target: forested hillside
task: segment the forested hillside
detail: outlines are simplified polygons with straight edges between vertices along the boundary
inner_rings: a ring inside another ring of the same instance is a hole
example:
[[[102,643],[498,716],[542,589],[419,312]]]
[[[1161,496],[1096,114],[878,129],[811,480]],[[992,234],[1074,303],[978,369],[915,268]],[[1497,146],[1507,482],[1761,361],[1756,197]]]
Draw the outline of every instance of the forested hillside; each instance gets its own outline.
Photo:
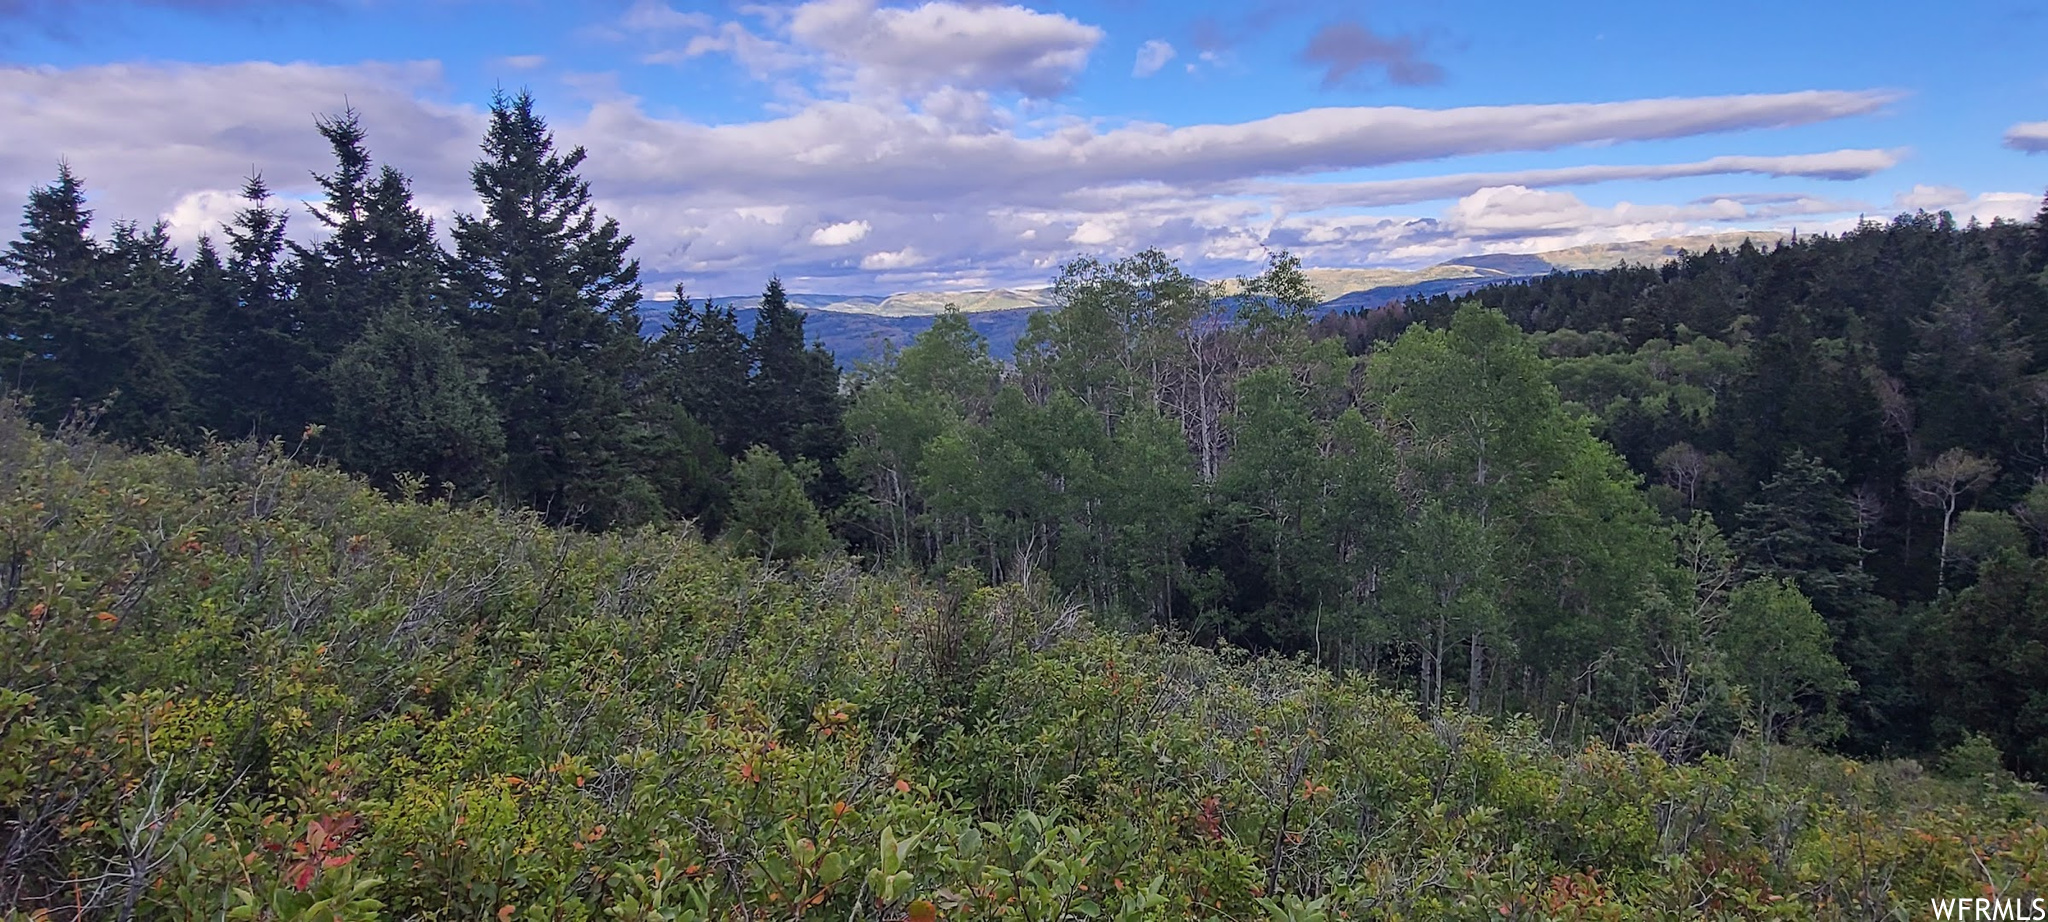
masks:
[[[730,306],[678,296],[659,336],[642,337],[632,237],[595,209],[578,167],[523,96],[498,98],[472,179],[481,209],[437,231],[352,112],[317,122],[335,158],[303,240],[253,177],[236,219],[181,257],[162,228],[96,221],[71,170],[33,192],[0,287],[0,354],[16,402],[0,413],[7,574],[0,606],[0,906],[67,916],[293,918],[934,918],[1874,918],[1941,896],[2041,896],[2048,742],[2048,285],[2048,221],[1963,228],[1926,215],[1771,249],[1712,250],[1667,266],[1575,274],[1312,322],[1317,293],[1289,254],[1225,288],[1199,281],[1160,252],[1066,264],[1011,360],[998,360],[960,312],[844,377],[770,279],[750,331]]]
[[[1858,687],[1845,702],[1849,746],[1859,752],[1923,752],[1967,730],[1989,734],[2026,772],[2048,773],[2048,662],[2039,653],[2048,641],[2047,574],[2041,559],[2048,526],[2048,214],[2036,223],[1959,227],[1945,215],[1918,214],[1772,249],[1711,250],[1666,265],[1567,275],[1481,291],[1474,298],[1528,332],[1558,390],[1648,485],[1647,495],[1669,519],[1704,513],[1722,526],[1751,572],[1792,580],[1827,621],[1835,648]],[[1451,326],[1461,304],[1438,298],[1324,323],[1357,354],[1380,350],[1412,325]]]
[[[14,413],[0,413],[0,520],[11,559],[0,660],[0,912],[10,919],[1105,919],[1872,919],[1962,893],[2026,900],[2048,888],[2048,814],[2035,791],[1999,775],[1988,751],[1963,752],[1933,778],[1911,762],[1863,765],[1798,749],[1745,747],[1680,763],[1644,747],[1554,745],[1548,719],[1497,719],[1419,704],[1364,675],[1105,627],[1043,584],[984,587],[970,570],[943,580],[865,574],[844,558],[805,559],[783,570],[705,543],[686,527],[592,534],[549,528],[534,515],[387,500],[355,481],[247,442],[187,454],[130,454],[81,436],[40,438]]]

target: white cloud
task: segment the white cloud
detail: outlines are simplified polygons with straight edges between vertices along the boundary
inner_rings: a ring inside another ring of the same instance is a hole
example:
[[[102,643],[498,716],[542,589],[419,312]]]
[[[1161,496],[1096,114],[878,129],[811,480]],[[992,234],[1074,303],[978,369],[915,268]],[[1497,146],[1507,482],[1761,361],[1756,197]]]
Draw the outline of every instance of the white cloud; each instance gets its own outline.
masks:
[[[548,60],[545,55],[532,54],[530,55],[513,55],[496,58],[495,63],[500,66],[508,69],[522,71],[534,70],[545,66]]]
[[[1907,211],[1927,210],[1936,211],[1965,202],[1970,198],[1963,189],[1957,187],[1917,184],[1909,190],[1893,197],[1896,208]]]
[[[1291,210],[1303,211],[1342,207],[1377,207],[1464,196],[1488,187],[1505,186],[1540,187],[1737,174],[1845,180],[1863,178],[1894,167],[1899,161],[1899,152],[1879,150],[1842,150],[1827,153],[1768,157],[1726,156],[1685,163],[1649,165],[1586,166],[1506,172],[1458,174],[1408,179],[1345,183],[1277,182],[1246,183],[1223,187],[1228,191],[1264,193],[1277,196]]]
[[[667,47],[645,54],[641,59],[644,64],[679,64],[708,54],[726,54],[739,63],[756,79],[770,79],[779,74],[802,68],[808,61],[806,56],[786,43],[761,36],[739,23],[725,22],[711,31],[692,35],[679,47]]]
[[[1117,252],[1157,245],[1205,274],[1232,275],[1260,245],[1293,248],[1318,265],[1381,263],[1569,240],[1565,221],[1587,221],[1587,234],[1616,236],[1656,227],[1721,227],[1835,206],[1811,197],[1750,201],[1738,190],[1689,206],[1590,206],[1570,196],[1547,198],[1543,186],[1723,173],[1831,180],[1871,174],[1896,161],[1892,151],[1845,151],[1788,157],[1723,157],[1687,164],[1582,167],[1369,183],[1316,184],[1318,173],[1487,152],[1545,150],[1824,121],[1883,108],[1885,94],[1842,92],[1446,109],[1336,107],[1212,125],[1111,124],[1002,106],[999,87],[941,83],[918,94],[799,100],[763,119],[712,125],[653,111],[616,90],[562,112],[541,103],[563,146],[584,144],[591,153],[583,168],[603,212],[622,221],[656,288],[680,276],[697,292],[756,291],[770,269],[844,290],[973,278],[1006,285],[1041,282],[1076,252]],[[0,208],[19,208],[19,192],[48,181],[63,156],[83,175],[103,227],[116,218],[166,216],[185,242],[238,208],[231,192],[254,165],[284,199],[314,195],[308,174],[330,168],[312,114],[357,106],[374,156],[413,175],[421,206],[440,220],[475,207],[467,177],[485,121],[476,108],[440,102],[442,75],[434,64],[351,66],[240,64],[0,69]],[[1464,198],[1442,214],[1392,218],[1341,214],[1331,208]],[[946,7],[982,15],[1013,8],[986,5]],[[1984,209],[2013,209],[2011,201],[1985,198]],[[293,226],[311,229],[302,210]]]
[[[1020,6],[933,0],[911,8],[879,7],[874,0],[811,0],[791,12],[787,30],[794,40],[828,54],[849,67],[856,83],[899,92],[922,92],[938,86],[1015,91],[1035,98],[1063,94],[1103,35],[1102,30],[1058,14],[1039,12]]]
[[[2034,218],[2041,206],[2041,199],[2033,194],[2016,192],[1987,192],[1978,195],[1950,210],[1955,217],[1962,221],[1975,220],[1987,223],[1997,219],[2016,221],[2028,221]]]
[[[637,32],[655,32],[681,30],[703,31],[712,27],[714,20],[704,13],[679,11],[660,0],[637,0],[620,19],[620,24],[627,29]]]
[[[2048,121],[2016,124],[2008,129],[2004,136],[2004,146],[2030,153],[2048,152]]]
[[[627,100],[601,103],[571,133],[609,155],[591,164],[592,171],[634,186],[696,182],[714,174],[723,188],[741,195],[824,192],[957,202],[963,195],[1000,195],[1010,200],[1056,201],[1072,190],[1135,182],[1194,184],[1385,165],[1469,154],[1539,150],[1812,123],[1875,111],[1891,99],[1887,94],[1817,91],[1771,95],[1666,99],[1605,103],[1475,107],[1433,110],[1392,107],[1323,108],[1283,114],[1247,122],[1178,127],[1139,123],[1105,130],[1081,121],[1044,135],[964,134],[893,105],[821,101],[778,119],[711,126],[649,116]]]
[[[1105,221],[1091,220],[1080,224],[1067,238],[1070,242],[1088,246],[1097,246],[1108,243],[1116,239],[1116,233]]]
[[[860,269],[872,271],[901,269],[922,265],[929,260],[915,249],[907,247],[901,250],[870,253],[860,261]]]
[[[816,245],[830,247],[844,246],[864,239],[872,228],[868,221],[855,220],[827,225],[816,229],[810,235],[810,242]]]
[[[168,231],[174,240],[184,242],[195,241],[200,235],[211,233],[218,237],[217,229],[232,219],[235,213],[247,205],[238,190],[222,189],[207,189],[185,194],[156,217],[168,225]]]
[[[789,213],[789,205],[767,205],[765,206],[745,206],[734,209],[739,216],[771,225],[781,225]]]
[[[1916,184],[1910,190],[1894,195],[1893,206],[1902,211],[1948,212],[1959,221],[1975,220],[1987,223],[1996,219],[2027,221],[2035,216],[2041,200],[2031,194],[2014,192],[1988,192],[1972,196],[1959,187]]]
[[[1176,50],[1171,44],[1163,40],[1153,39],[1145,42],[1138,50],[1132,72],[1133,77],[1144,78],[1155,74],[1176,56]]]
[[[253,167],[283,200],[312,192],[311,172],[332,168],[326,144],[314,129],[314,116],[352,106],[362,114],[372,155],[413,175],[423,195],[462,195],[484,123],[482,112],[428,99],[441,85],[440,65],[430,62],[339,67],[254,62],[225,65],[110,65],[64,69],[48,67],[0,67],[0,145],[0,200],[50,180],[60,159],[68,160],[85,181],[102,226],[116,219],[161,215],[180,222],[192,220],[205,193],[237,188]],[[295,223],[307,222],[302,210]]]

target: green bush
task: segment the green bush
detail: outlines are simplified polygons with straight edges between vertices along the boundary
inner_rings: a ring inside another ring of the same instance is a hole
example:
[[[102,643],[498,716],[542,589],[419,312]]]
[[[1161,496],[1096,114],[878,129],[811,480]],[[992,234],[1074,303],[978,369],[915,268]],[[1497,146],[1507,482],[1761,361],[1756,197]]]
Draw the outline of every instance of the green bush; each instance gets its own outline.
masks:
[[[0,611],[0,909],[50,918],[439,919],[1520,919],[1875,918],[1959,893],[2040,894],[2048,880],[2048,811],[2032,788],[1961,783],[1779,747],[1765,775],[1754,752],[1673,764],[1646,748],[1560,747],[1527,721],[1498,722],[1447,710],[1425,720],[1409,698],[1295,661],[1199,648],[1173,636],[1102,631],[1080,609],[1017,587],[861,573],[845,561],[795,560],[778,569],[661,528],[597,535],[548,529],[530,515],[389,501],[346,476],[289,461],[277,446],[215,445],[195,456],[125,454],[85,440],[47,440],[0,416],[0,553],[12,562]]]

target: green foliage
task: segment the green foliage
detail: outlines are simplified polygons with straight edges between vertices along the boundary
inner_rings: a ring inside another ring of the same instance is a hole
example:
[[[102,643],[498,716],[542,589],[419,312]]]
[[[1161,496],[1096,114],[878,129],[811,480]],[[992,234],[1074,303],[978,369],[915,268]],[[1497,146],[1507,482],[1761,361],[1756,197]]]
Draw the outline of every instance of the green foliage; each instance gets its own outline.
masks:
[[[423,478],[428,485],[449,484],[458,495],[473,496],[484,492],[503,457],[504,437],[493,408],[483,389],[481,377],[465,363],[458,340],[447,330],[394,308],[373,319],[364,334],[336,357],[327,373],[334,404],[331,439],[341,464],[389,484],[408,474]]]
[[[1840,730],[1835,709],[1841,695],[1855,687],[1841,663],[1835,658],[1826,625],[1798,589],[1786,581],[1765,579],[1742,584],[1730,593],[1717,644],[1726,657],[1729,675],[1747,691],[1751,713],[1758,729],[1770,740],[1787,736],[1824,741]]]
[[[2048,287],[2042,286],[2044,229],[2039,221],[1959,224],[1949,213],[1919,213],[1764,248],[1749,245],[1684,254],[1666,263],[1553,276],[1327,319],[1317,332],[1341,337],[1354,355],[1380,351],[1414,325],[1447,329],[1468,299],[1500,312],[1535,338],[1564,399],[1590,413],[1599,432],[1646,482],[1655,505],[1676,519],[1704,512],[1730,533],[1752,571],[1792,579],[1824,618],[1858,689],[1843,703],[1847,751],[1938,753],[1968,727],[1998,737],[1975,703],[1919,676],[1947,674],[1936,653],[1967,643],[1925,614],[1984,576],[1993,549],[2011,545],[2003,521],[1972,514],[1969,536],[1958,532],[1966,514],[2016,509],[2034,554],[2048,549],[2027,497],[2048,462]]]
[[[1928,648],[1924,653],[1924,679],[1930,697],[1937,695],[1948,705],[1936,730],[1952,740],[1970,733],[1982,734],[2008,755],[2016,768],[2036,778],[2048,770],[2048,697],[2039,692],[2048,677],[2048,559],[2026,557],[2009,551],[1995,555],[1980,567],[1975,584],[1943,600],[1931,617]]]
[[[1448,710],[1424,719],[1411,698],[1295,661],[1192,646],[1168,634],[1104,632],[1080,609],[1021,586],[864,574],[825,560],[768,572],[683,532],[558,532],[529,515],[393,502],[353,481],[281,458],[276,447],[214,444],[195,456],[130,454],[88,441],[39,438],[16,415],[0,414],[0,539],[22,561],[0,611],[0,809],[6,810],[0,912],[144,918],[777,919],[1085,918],[1875,918],[1988,885],[2038,895],[2048,883],[2048,814],[2030,789],[1928,779],[1904,762],[1870,765],[1784,748],[1763,783],[1737,758],[1674,763],[1643,747],[1553,746],[1531,724]],[[780,460],[761,450],[744,462],[773,470]],[[1797,596],[1767,583],[1766,601]]]
[[[1981,734],[1971,733],[1961,742],[1947,750],[1940,759],[1937,768],[1944,777],[1959,781],[1999,776],[2004,773],[2003,757],[1998,748],[1989,738]]]
[[[736,547],[745,553],[776,560],[787,560],[822,554],[835,544],[817,510],[805,494],[804,479],[816,476],[815,468],[805,465],[794,470],[765,446],[754,446],[733,467],[732,532]]]
[[[472,169],[472,182],[483,206],[481,214],[457,216],[453,233],[458,248],[451,278],[464,306],[456,314],[470,331],[473,360],[481,364],[503,428],[507,457],[500,489],[514,502],[543,511],[553,521],[603,526],[648,518],[659,505],[652,488],[634,472],[630,456],[632,426],[626,379],[640,359],[638,262],[625,257],[632,242],[613,219],[597,219],[587,181],[577,175],[585,150],[556,151],[552,135],[529,94],[495,97],[482,160]]]

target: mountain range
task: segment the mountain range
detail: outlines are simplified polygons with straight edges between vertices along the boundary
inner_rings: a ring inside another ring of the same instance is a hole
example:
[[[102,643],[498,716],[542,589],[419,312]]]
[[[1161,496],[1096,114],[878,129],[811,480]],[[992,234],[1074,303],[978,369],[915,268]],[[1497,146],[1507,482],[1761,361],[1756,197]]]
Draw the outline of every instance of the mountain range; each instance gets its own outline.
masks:
[[[1455,294],[1557,272],[1606,268],[1626,263],[1660,263],[1686,252],[1702,252],[1711,247],[1732,248],[1746,240],[1767,247],[1787,236],[1776,231],[1748,231],[1585,246],[1533,254],[1482,254],[1454,259],[1420,269],[1366,268],[1310,268],[1303,271],[1322,299],[1317,314],[1375,308],[1414,297]],[[951,306],[967,314],[970,325],[988,339],[992,354],[1005,360],[1012,356],[1031,313],[1053,306],[1050,287],[952,291],[914,291],[883,296],[790,292],[789,302],[806,315],[806,329],[847,367],[879,355],[886,341],[902,346],[931,325],[935,317]],[[743,330],[751,330],[758,312],[758,295],[712,297],[714,304],[733,307]],[[643,330],[651,335],[665,326],[672,298],[659,296],[643,304]]]

